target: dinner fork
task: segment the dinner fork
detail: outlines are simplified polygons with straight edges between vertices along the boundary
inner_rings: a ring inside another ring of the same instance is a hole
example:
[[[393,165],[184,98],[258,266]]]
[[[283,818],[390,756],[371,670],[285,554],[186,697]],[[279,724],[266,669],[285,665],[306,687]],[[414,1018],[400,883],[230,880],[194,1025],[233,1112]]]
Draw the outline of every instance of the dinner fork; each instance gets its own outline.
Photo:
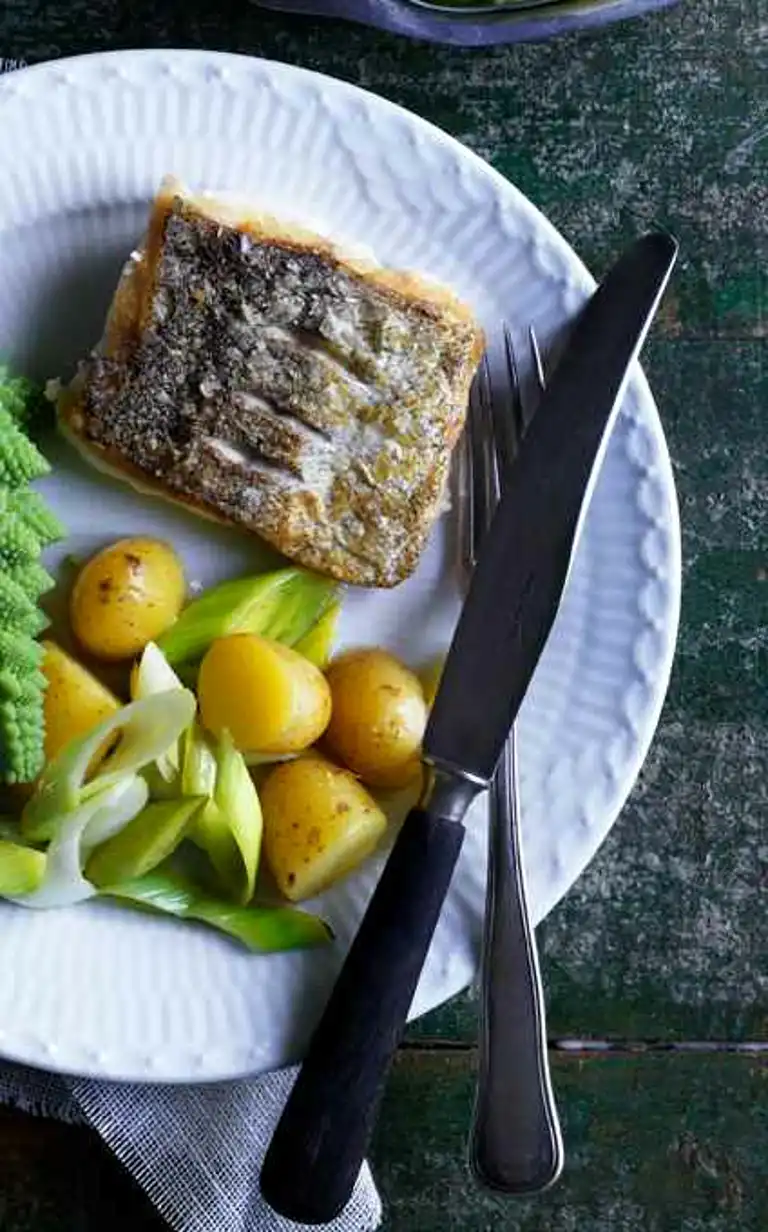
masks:
[[[479,1182],[496,1191],[522,1196],[541,1191],[556,1181],[563,1165],[562,1138],[549,1074],[544,1001],[534,933],[528,909],[521,848],[516,736],[513,728],[491,785],[489,796],[489,863],[482,965],[478,1079],[470,1141],[470,1164]],[[473,568],[533,408],[519,374],[511,333],[505,324],[503,331],[503,363],[493,370],[486,352],[471,390],[464,459],[467,467],[468,495],[463,551],[467,565]],[[543,367],[533,330],[528,333],[536,382],[543,389]]]

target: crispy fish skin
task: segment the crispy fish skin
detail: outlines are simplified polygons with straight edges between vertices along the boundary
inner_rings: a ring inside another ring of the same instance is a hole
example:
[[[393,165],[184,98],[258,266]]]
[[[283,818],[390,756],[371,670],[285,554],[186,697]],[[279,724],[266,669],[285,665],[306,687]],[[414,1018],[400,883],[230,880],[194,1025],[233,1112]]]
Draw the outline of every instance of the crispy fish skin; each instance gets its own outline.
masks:
[[[483,336],[468,310],[448,292],[416,278],[347,259],[323,239],[259,215],[238,214],[204,198],[193,198],[171,182],[155,200],[144,248],[125,270],[111,307],[102,345],[82,365],[75,381],[59,400],[61,428],[90,460],[144,489],[185,504],[204,514],[256,533],[294,561],[352,584],[390,588],[413,573],[440,507],[452,451],[463,426],[470,383],[483,348]]]

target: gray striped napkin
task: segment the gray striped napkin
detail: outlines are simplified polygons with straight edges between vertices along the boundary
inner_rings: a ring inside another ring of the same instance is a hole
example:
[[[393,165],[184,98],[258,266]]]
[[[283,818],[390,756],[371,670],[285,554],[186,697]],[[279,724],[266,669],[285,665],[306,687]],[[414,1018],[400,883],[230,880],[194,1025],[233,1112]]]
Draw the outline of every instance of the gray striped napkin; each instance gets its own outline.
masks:
[[[258,1178],[264,1153],[297,1071],[283,1070],[255,1080],[200,1086],[127,1085],[59,1077],[12,1064],[0,1063],[0,1101],[35,1114],[91,1126],[142,1186],[170,1227],[181,1232],[284,1232],[304,1226],[277,1217],[259,1196]],[[373,1232],[381,1222],[381,1204],[369,1170],[365,1164],[348,1207],[341,1216],[326,1227],[334,1232]]]

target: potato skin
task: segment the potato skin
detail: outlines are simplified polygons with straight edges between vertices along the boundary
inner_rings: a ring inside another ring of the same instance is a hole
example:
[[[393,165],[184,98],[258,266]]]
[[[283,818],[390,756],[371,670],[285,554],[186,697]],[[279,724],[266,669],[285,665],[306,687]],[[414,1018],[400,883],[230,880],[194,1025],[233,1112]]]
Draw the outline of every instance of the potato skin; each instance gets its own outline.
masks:
[[[264,823],[264,853],[279,888],[290,901],[299,901],[313,896],[351,871],[375,849],[387,829],[386,818],[380,807],[351,773],[337,766],[313,751],[293,761],[284,763],[272,770],[261,787],[260,794]]]
[[[44,700],[45,738],[45,754],[47,762],[52,760],[65,745],[75,738],[88,732],[102,720],[121,708],[118,699],[84,667],[51,641],[43,641],[45,653],[42,668],[48,682]]]
[[[427,718],[427,708],[422,688],[417,676],[390,653],[378,648],[362,648],[346,652],[332,662],[326,673],[332,695],[332,716],[323,742],[330,753],[372,787],[387,788],[404,787],[417,778],[421,770],[420,751]]]
[[[203,724],[217,736],[227,729],[240,752],[284,755],[301,752],[318,739],[328,725],[331,709],[330,689],[322,673],[308,660],[287,646],[255,634],[243,633],[216,640],[211,645],[202,662],[198,679],[198,696]]]
[[[140,652],[149,641],[154,641],[175,622],[184,603],[185,583],[182,566],[176,554],[169,545],[159,540],[138,537],[120,540],[99,552],[82,567],[74,586],[70,602],[70,617],[72,629],[79,643],[97,658],[109,661],[129,659]]]

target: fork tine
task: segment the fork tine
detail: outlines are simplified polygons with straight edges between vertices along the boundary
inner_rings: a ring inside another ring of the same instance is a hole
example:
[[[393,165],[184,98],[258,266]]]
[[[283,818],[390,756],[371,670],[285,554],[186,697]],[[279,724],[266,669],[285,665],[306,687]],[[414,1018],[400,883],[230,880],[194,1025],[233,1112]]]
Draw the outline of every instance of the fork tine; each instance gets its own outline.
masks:
[[[477,560],[483,536],[489,525],[505,479],[516,456],[521,439],[534,408],[523,404],[528,401],[521,380],[511,333],[508,326],[503,324],[503,344],[505,367],[504,378],[493,378],[487,351],[483,356],[471,388],[462,461],[463,490],[465,494],[464,523],[461,529],[462,554],[465,564],[473,568]],[[542,390],[544,380],[540,354],[534,331],[529,328],[529,340],[538,391]]]
[[[488,526],[496,503],[495,484],[496,479],[491,424],[491,396],[489,363],[486,354],[482,361],[471,390],[468,421],[467,440],[469,460],[469,521],[470,525],[469,556],[473,566],[476,562],[483,537]]]
[[[546,379],[540,350],[536,334],[533,326],[529,326],[528,335],[530,350],[539,393],[544,391],[546,383]]]
[[[472,421],[471,431],[474,486],[475,526],[474,549],[476,555],[488,524],[492,509],[492,492],[488,471],[489,461],[492,457],[488,430],[490,409],[490,371],[487,352],[481,362]]]
[[[525,426],[521,395],[521,385],[511,333],[505,324],[503,332],[503,344],[505,365],[504,378],[497,378],[497,384],[490,399],[491,431],[497,459],[499,482],[502,487],[513,464]]]

